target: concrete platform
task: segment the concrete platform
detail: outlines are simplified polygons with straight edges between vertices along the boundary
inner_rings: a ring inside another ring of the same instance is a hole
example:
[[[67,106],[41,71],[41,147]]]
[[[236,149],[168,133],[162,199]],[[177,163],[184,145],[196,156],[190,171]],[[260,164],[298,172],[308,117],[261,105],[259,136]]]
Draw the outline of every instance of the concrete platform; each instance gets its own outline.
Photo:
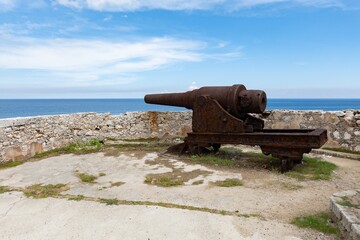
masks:
[[[126,152],[98,153],[83,155],[64,155],[27,163],[13,168],[0,170],[0,186],[6,186],[15,190],[0,194],[0,239],[157,239],[284,239],[288,240],[305,239],[333,239],[333,237],[315,231],[300,229],[288,223],[294,218],[292,217],[328,209],[328,197],[337,189],[344,189],[358,183],[359,177],[360,162],[344,164],[335,175],[340,181],[320,181],[298,182],[283,175],[264,170],[240,169],[229,169],[192,164],[170,156],[152,152]],[[69,189],[60,193],[59,196],[40,199],[25,197],[21,191],[35,184],[66,184]],[[162,187],[145,183],[145,179],[150,176],[160,176],[168,174],[184,180],[184,185],[173,187]],[[241,180],[245,185],[227,188],[217,186],[213,183],[231,178]],[[83,183],[79,178],[80,172],[98,176],[94,183]],[[122,200],[116,205],[106,205],[98,199],[115,199]],[[84,196],[81,201],[70,201],[69,197]],[[196,186],[193,182],[202,182]],[[291,186],[301,186],[296,189]]]

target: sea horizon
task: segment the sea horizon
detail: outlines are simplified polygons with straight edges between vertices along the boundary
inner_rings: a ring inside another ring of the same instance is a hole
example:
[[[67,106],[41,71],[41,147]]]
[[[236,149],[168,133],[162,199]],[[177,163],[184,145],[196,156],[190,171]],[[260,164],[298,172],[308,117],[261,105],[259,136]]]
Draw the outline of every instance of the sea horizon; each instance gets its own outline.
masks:
[[[149,111],[186,111],[187,109],[183,107],[166,106],[150,104],[146,104],[142,98],[71,98],[27,99],[0,99],[0,119],[22,117],[29,117],[53,115],[67,114],[85,112],[108,113],[115,115],[128,112]],[[360,110],[360,98],[268,98],[268,101],[266,110],[313,110],[332,111],[355,110]]]

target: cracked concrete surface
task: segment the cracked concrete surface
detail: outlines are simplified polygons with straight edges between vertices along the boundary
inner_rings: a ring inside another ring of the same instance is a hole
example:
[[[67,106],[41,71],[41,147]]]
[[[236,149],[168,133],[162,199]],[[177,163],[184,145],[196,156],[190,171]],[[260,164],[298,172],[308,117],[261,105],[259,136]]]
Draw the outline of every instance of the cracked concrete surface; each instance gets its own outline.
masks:
[[[27,198],[20,192],[12,191],[0,195],[0,239],[151,239],[284,239],[288,240],[303,239],[333,239],[315,231],[300,229],[288,223],[292,218],[301,214],[327,209],[328,197],[336,189],[351,185],[345,178],[343,182],[327,181],[299,183],[303,188],[291,191],[281,187],[283,183],[297,183],[282,175],[263,170],[214,168],[185,162],[153,152],[138,154],[126,152],[112,156],[100,152],[86,155],[65,155],[49,158],[34,162],[28,162],[14,168],[0,170],[0,186],[24,188],[34,184],[69,184],[72,188],[60,194],[81,195],[89,197],[125,200],[130,201],[146,201],[176,204],[202,208],[208,208],[240,213],[240,216],[228,216],[199,211],[151,206],[117,205],[108,206],[99,202],[86,200],[76,201],[55,198],[37,199]],[[167,188],[144,184],[145,177],[149,174],[162,174],[171,172],[179,175],[193,173],[183,186]],[[215,186],[210,183],[228,178],[236,178],[244,182],[244,186],[225,188]],[[337,177],[351,177],[356,185],[360,176],[354,175],[360,166],[360,161],[358,165],[350,164],[349,168],[340,169]],[[94,184],[82,183],[77,176],[79,171],[98,176]],[[195,180],[204,180],[201,185],[191,185]],[[115,182],[125,182],[119,186],[111,186]],[[244,214],[253,214],[257,216],[248,218]],[[105,176],[98,175],[105,172]],[[194,174],[205,172],[207,174]]]

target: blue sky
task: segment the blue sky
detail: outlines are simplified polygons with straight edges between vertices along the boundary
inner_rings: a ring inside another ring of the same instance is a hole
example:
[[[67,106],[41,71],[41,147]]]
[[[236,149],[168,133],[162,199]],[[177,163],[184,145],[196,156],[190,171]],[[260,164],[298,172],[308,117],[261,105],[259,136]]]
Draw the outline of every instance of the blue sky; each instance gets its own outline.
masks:
[[[0,0],[0,98],[141,98],[145,93],[180,92],[203,86],[243,84],[249,89],[261,89],[266,91],[269,98],[360,98],[360,1],[354,0],[146,0]]]

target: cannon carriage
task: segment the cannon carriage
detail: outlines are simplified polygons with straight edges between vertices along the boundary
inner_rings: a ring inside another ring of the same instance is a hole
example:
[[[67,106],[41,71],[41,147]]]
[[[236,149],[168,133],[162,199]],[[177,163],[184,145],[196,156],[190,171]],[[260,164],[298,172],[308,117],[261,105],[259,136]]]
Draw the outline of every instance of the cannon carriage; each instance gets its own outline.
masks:
[[[320,148],[327,140],[327,129],[265,129],[263,120],[250,114],[253,113],[263,113],[266,108],[267,100],[266,93],[261,90],[247,90],[245,85],[239,85],[215,87],[204,87],[194,90],[182,93],[150,94],[144,97],[145,103],[183,107],[193,110],[192,127],[192,132],[188,134],[184,141],[179,147],[180,153],[199,153],[205,149],[211,149],[216,153],[223,144],[229,144],[258,145],[265,155],[271,155],[281,159],[281,170],[284,172],[292,168],[294,164],[301,163],[304,153],[308,153],[314,148]]]

